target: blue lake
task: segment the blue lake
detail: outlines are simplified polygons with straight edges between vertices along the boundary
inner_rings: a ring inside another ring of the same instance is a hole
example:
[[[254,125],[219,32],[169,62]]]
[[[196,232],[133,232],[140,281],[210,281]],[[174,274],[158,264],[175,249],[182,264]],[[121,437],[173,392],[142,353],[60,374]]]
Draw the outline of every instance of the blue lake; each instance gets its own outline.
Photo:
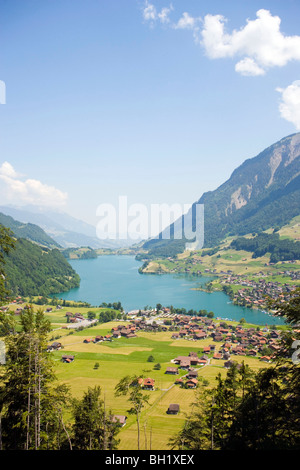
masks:
[[[213,311],[215,316],[239,321],[241,318],[245,318],[247,322],[259,325],[285,324],[283,320],[255,309],[251,309],[233,305],[227,295],[222,292],[209,293],[192,289],[204,285],[210,278],[185,275],[164,274],[160,275],[140,274],[137,269],[142,265],[133,256],[119,255],[106,255],[94,259],[80,260],[69,260],[72,266],[79,275],[81,279],[80,287],[64,293],[60,293],[55,296],[66,300],[85,301],[94,306],[98,306],[103,302],[113,302],[120,301],[126,311],[141,309],[147,306],[155,307],[158,302],[164,306],[183,307],[187,310],[191,309]]]

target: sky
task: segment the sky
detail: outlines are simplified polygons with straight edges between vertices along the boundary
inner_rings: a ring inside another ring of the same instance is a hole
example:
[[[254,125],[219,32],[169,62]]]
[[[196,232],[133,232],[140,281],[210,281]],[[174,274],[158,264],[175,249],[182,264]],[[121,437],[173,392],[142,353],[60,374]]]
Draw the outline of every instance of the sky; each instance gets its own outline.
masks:
[[[121,197],[127,197],[128,205],[141,204],[149,208],[153,204],[191,204],[199,199],[204,192],[214,190],[229,178],[234,169],[280,139],[300,130],[300,0],[209,0],[175,0],[171,2],[162,0],[0,0],[0,204],[29,205],[62,211],[94,225],[98,223],[97,208],[103,204],[113,204],[117,209]]]

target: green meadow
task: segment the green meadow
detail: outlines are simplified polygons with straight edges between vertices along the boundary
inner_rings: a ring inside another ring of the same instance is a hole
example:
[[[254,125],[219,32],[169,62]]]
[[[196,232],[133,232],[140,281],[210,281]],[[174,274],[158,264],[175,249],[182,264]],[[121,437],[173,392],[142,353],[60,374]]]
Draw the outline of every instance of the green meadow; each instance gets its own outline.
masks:
[[[185,389],[174,383],[177,378],[187,373],[183,370],[176,376],[165,374],[166,367],[174,365],[171,360],[180,355],[187,356],[192,350],[202,356],[203,347],[212,343],[212,337],[199,341],[192,341],[184,339],[175,340],[171,338],[173,332],[137,332],[137,337],[127,339],[123,337],[100,343],[84,342],[87,338],[92,339],[96,336],[109,334],[112,327],[126,322],[115,321],[103,324],[99,324],[70,334],[70,330],[64,329],[67,325],[65,315],[66,311],[80,311],[76,309],[66,308],[46,315],[56,328],[49,335],[49,344],[54,340],[61,342],[63,346],[61,350],[50,353],[53,357],[56,376],[59,382],[69,385],[72,397],[81,397],[88,387],[100,386],[106,405],[113,414],[127,415],[127,423],[121,430],[119,434],[120,443],[119,450],[137,450],[137,428],[135,416],[128,415],[129,404],[126,397],[115,397],[114,390],[118,382],[126,375],[133,375],[149,377],[155,380],[155,390],[144,392],[150,395],[149,402],[142,411],[141,418],[141,448],[146,449],[159,450],[168,449],[168,443],[170,438],[179,431],[184,424],[186,414],[191,411],[195,397],[195,390]],[[223,360],[211,359],[210,364],[199,369],[198,373],[201,381],[201,377],[209,382],[209,386],[214,386],[217,374],[226,375],[226,371]],[[236,356],[235,360],[239,362],[243,360],[255,369],[262,367],[262,363],[258,359]],[[166,412],[170,403],[179,403],[180,411],[178,415],[168,415]],[[75,359],[70,363],[63,363],[60,358],[65,354],[74,355]],[[154,359],[152,363],[148,361],[150,354]],[[155,364],[160,364],[161,368],[156,371]],[[92,309],[85,309],[85,313]],[[218,350],[218,343],[215,343]]]

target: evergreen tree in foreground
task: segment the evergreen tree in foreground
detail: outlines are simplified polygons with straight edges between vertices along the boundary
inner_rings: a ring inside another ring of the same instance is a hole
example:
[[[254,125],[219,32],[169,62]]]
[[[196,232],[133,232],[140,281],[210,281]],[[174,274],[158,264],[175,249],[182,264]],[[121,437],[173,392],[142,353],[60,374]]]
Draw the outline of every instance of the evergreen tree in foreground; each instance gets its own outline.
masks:
[[[74,420],[73,430],[74,438],[74,448],[78,450],[113,450],[117,448],[118,441],[116,440],[116,436],[119,430],[118,424],[113,422],[111,413],[106,410],[105,402],[100,399],[101,391],[100,387],[91,388],[89,387],[87,392],[85,392],[81,400],[74,400],[73,410]]]
[[[67,392],[65,388],[54,388],[53,384],[55,380],[51,358],[47,351],[47,335],[50,330],[50,322],[45,319],[43,311],[39,310],[35,313],[32,308],[28,308],[21,314],[19,327],[21,331],[16,332],[16,326],[12,332],[5,337],[6,349],[6,362],[0,391],[1,427],[1,447],[5,449],[24,450],[57,448],[58,443],[66,439],[66,432],[62,419],[62,409],[66,402]],[[59,438],[59,434],[64,434],[64,439]]]

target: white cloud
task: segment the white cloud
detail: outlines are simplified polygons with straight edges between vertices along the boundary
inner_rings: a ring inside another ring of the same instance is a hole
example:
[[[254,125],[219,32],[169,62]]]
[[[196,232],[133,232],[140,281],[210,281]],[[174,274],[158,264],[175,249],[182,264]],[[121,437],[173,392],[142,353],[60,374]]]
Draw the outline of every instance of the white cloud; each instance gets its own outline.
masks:
[[[151,24],[153,25],[156,21],[160,21],[161,23],[165,24],[170,22],[169,17],[170,12],[173,10],[173,6],[171,5],[168,7],[163,7],[159,13],[156,8],[156,7],[147,0],[146,0],[144,5],[143,12],[143,18]]]
[[[157,18],[157,11],[154,5],[149,3],[147,0],[145,3],[145,6],[143,10],[143,16],[146,21],[155,21]]]
[[[44,184],[37,180],[33,179],[28,179],[22,181],[10,163],[4,162],[0,168],[0,179],[5,185],[5,196],[8,201],[20,204],[27,203],[41,206],[54,207],[63,206],[67,200],[67,193],[61,191],[55,187]]]
[[[9,177],[14,178],[18,177],[17,176],[17,174],[15,171],[13,167],[10,163],[6,162],[5,162],[1,165],[0,170],[0,175]]]
[[[235,66],[236,72],[248,76],[255,76],[264,75],[269,68],[285,66],[290,61],[300,61],[300,35],[288,36],[281,32],[281,20],[278,16],[274,16],[267,10],[261,9],[256,12],[256,19],[252,20],[248,19],[245,25],[238,30],[227,32],[225,27],[228,19],[221,15],[207,14],[203,20],[199,17],[193,17],[188,12],[184,12],[177,22],[170,22],[169,14],[173,7],[163,8],[159,14],[155,6],[146,0],[143,11],[143,17],[153,25],[157,20],[167,24],[174,29],[187,29],[192,31],[195,42],[201,46],[210,59],[226,58],[239,59]]]
[[[202,39],[201,43],[208,57],[213,59],[240,56],[245,58],[236,65],[236,71],[253,75],[260,75],[269,68],[277,66],[282,67],[292,60],[300,60],[300,36],[285,36],[280,30],[281,19],[277,16],[272,16],[268,10],[260,9],[256,14],[257,18],[254,20],[247,20],[247,24],[239,30],[234,30],[231,34],[225,33],[225,24],[227,20],[222,15],[206,15],[204,19],[204,26],[201,32]]]
[[[169,8],[167,7],[162,8],[162,9],[160,13],[158,13],[158,17],[161,22],[164,23],[169,23],[170,21],[169,16],[170,12],[174,9],[173,8],[171,4]]]
[[[281,93],[281,101],[279,106],[279,110],[282,117],[288,121],[294,124],[297,130],[300,130],[300,80],[296,80],[290,85],[285,88],[277,88],[277,91]]]
[[[243,59],[237,63],[235,67],[235,71],[245,76],[254,76],[263,75],[265,74],[265,70],[258,66],[253,59],[247,57],[247,58]]]
[[[182,16],[178,21],[173,27],[176,29],[189,29],[193,30],[196,28],[198,28],[198,23],[200,20],[200,18],[195,18],[189,15],[189,13],[185,12],[184,12]]]

